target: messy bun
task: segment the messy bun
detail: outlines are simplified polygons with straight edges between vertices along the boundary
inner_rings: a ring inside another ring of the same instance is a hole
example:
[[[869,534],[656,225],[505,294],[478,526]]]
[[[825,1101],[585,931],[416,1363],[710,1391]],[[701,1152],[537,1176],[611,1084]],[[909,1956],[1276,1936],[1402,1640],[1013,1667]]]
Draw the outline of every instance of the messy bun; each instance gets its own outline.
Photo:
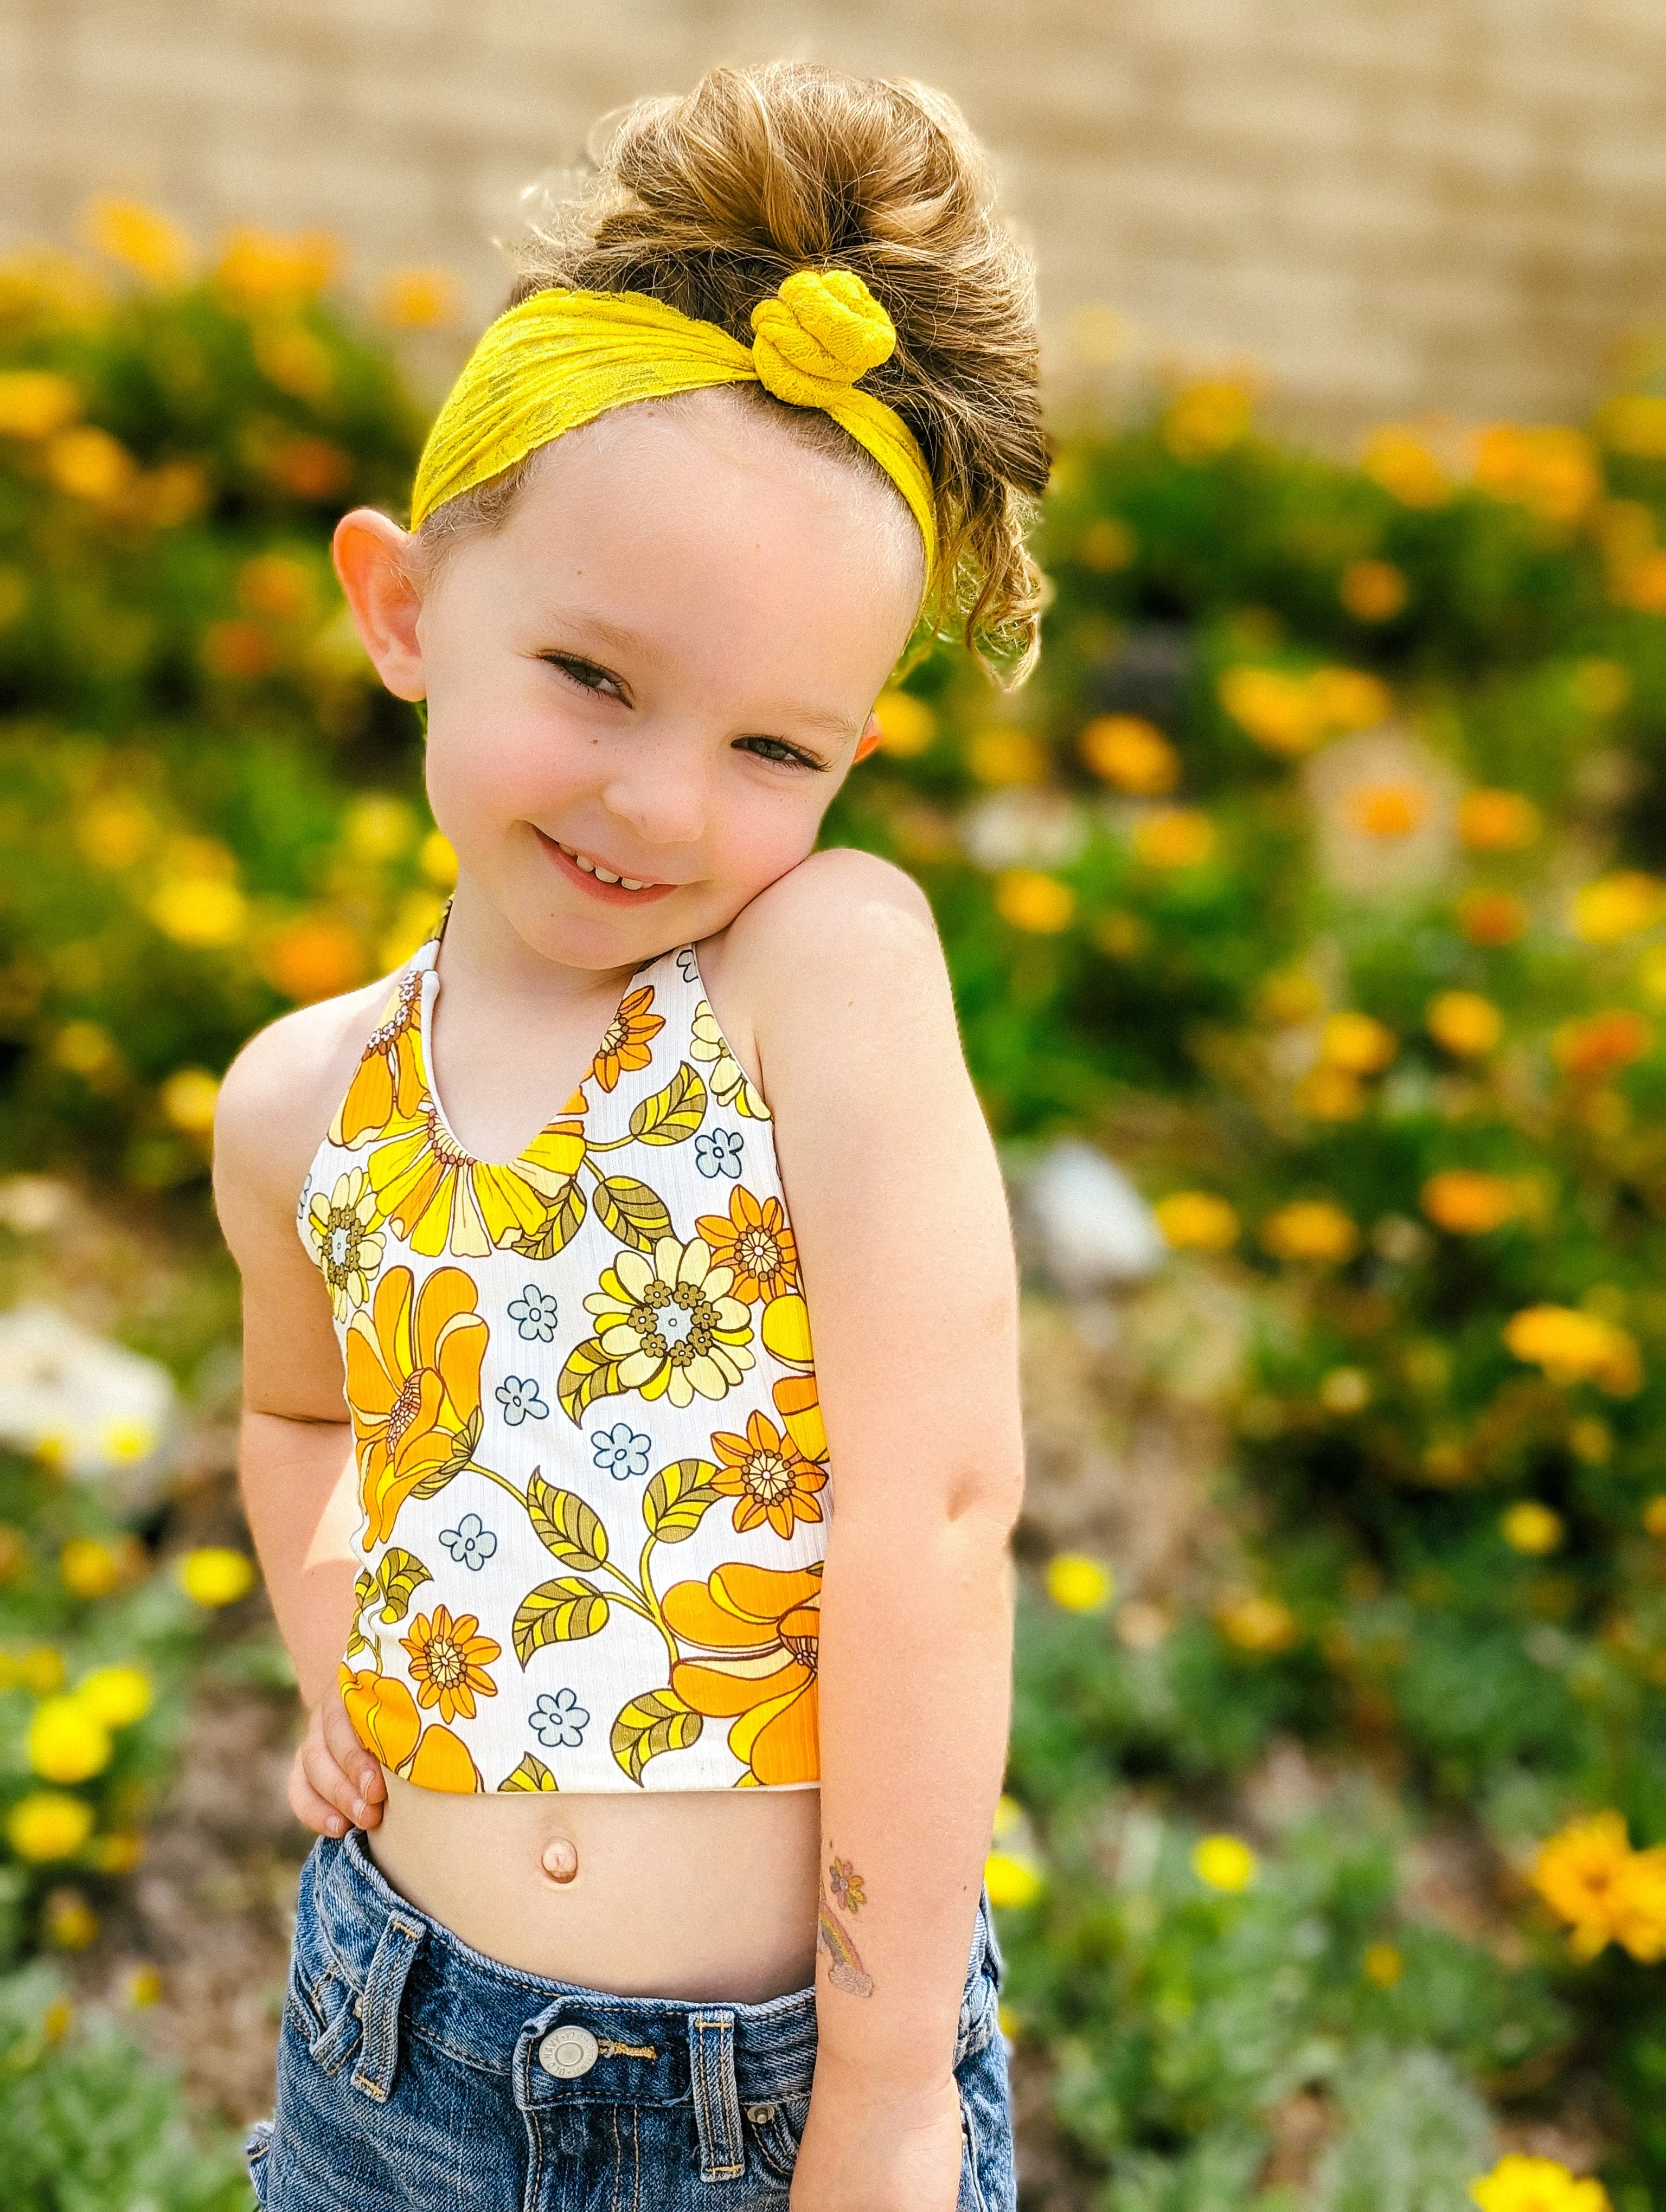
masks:
[[[897,332],[896,351],[862,380],[914,432],[932,472],[943,583],[933,617],[938,628],[957,630],[1000,681],[1021,682],[1037,657],[1041,577],[1025,550],[1023,529],[1046,482],[1049,463],[1039,411],[1032,272],[997,220],[986,165],[958,109],[946,97],[909,81],[861,79],[817,65],[782,62],[747,69],[714,68],[685,96],[641,100],[605,125],[593,173],[578,198],[546,208],[520,248],[511,306],[547,287],[646,293],[751,344],[751,310],[796,270],[836,266],[855,270],[888,311]],[[867,463],[853,440],[819,410],[789,407],[757,386],[736,387],[751,404],[775,410],[810,441]]]

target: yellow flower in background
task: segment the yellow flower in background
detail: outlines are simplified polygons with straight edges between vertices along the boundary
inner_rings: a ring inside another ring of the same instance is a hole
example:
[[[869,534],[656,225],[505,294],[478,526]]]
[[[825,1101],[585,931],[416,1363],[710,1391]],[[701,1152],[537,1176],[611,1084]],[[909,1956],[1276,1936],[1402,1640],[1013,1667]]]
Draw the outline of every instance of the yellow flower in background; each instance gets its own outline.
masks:
[[[88,1949],[99,1936],[98,1917],[81,1891],[65,1888],[52,1891],[46,1899],[42,1917],[44,1933],[52,1948],[72,1951]]]
[[[93,1671],[75,1688],[74,1698],[92,1713],[107,1728],[119,1729],[132,1724],[149,1712],[155,1697],[150,1678],[143,1669],[131,1665],[113,1664]]]
[[[1280,754],[1301,754],[1315,746],[1325,732],[1306,679],[1280,670],[1244,665],[1225,670],[1218,680],[1218,695],[1226,713],[1262,747]]]
[[[176,1070],[161,1085],[158,1097],[166,1119],[175,1127],[191,1135],[207,1135],[212,1129],[220,1087],[220,1080],[207,1070],[192,1067]]]
[[[1488,1233],[1512,1218],[1517,1210],[1517,1193],[1515,1184],[1503,1177],[1472,1170],[1450,1169],[1426,1180],[1421,1192],[1422,1210],[1437,1225],[1456,1235],[1474,1236]]]
[[[1529,918],[1523,902],[1512,893],[1478,888],[1463,894],[1457,902],[1456,918],[1461,933],[1473,944],[1488,947],[1500,947],[1517,942],[1526,933]]]
[[[1213,1620],[1221,1634],[1237,1649],[1256,1656],[1273,1656],[1290,1649],[1298,1638],[1299,1626],[1293,1613],[1280,1599],[1265,1594],[1250,1594],[1223,1601],[1214,1608]]]
[[[1001,1910],[1021,1910],[1036,1900],[1044,1886],[1041,1870],[1031,1859],[996,1849],[987,1855],[984,1866],[984,1880],[992,1905]]]
[[[1458,825],[1462,843],[1473,851],[1517,850],[1535,842],[1543,825],[1540,809],[1523,795],[1512,790],[1481,787],[1469,790],[1460,803]]]
[[[1338,596],[1345,609],[1360,621],[1379,623],[1389,620],[1404,610],[1409,597],[1409,587],[1403,572],[1386,560],[1367,558],[1354,562],[1344,571],[1339,583]]]
[[[1417,830],[1428,811],[1428,794],[1421,786],[1404,781],[1365,786],[1353,793],[1348,805],[1354,826],[1362,835],[1387,842],[1404,837]]]
[[[125,448],[107,432],[91,425],[81,425],[58,432],[46,442],[46,459],[48,474],[59,490],[91,504],[107,505],[115,502],[132,486],[138,466]]]
[[[1523,506],[1543,520],[1571,525],[1583,518],[1602,492],[1601,462],[1591,440],[1580,430],[1561,426],[1529,428],[1502,422],[1482,429],[1476,444],[1474,477],[1477,488],[1497,500]]]
[[[1228,1834],[1213,1834],[1201,1838],[1192,1850],[1191,1862],[1195,1875],[1209,1887],[1227,1894],[1237,1894],[1249,1887],[1258,1872],[1258,1859],[1251,1848],[1237,1837]]]
[[[1645,1964],[1657,1963],[1666,1954],[1666,1847],[1657,1846],[1633,1853],[1622,1864],[1612,1892],[1611,1923],[1614,1937],[1633,1959]]]
[[[220,948],[235,942],[242,935],[247,915],[246,901],[234,883],[210,876],[182,876],[164,883],[153,896],[149,908],[150,917],[165,935],[179,943],[198,948]]]
[[[74,421],[82,409],[80,390],[68,379],[50,370],[17,369],[0,372],[0,434],[33,441],[49,438]]]
[[[1470,2195],[1482,2212],[1609,2212],[1610,2200],[1601,2183],[1590,2178],[1576,2179],[1566,2166],[1549,2159],[1511,2154],[1502,2158],[1488,2175],[1478,2178],[1470,2184]]]
[[[343,817],[342,841],[347,851],[356,860],[374,865],[392,860],[407,851],[416,834],[417,822],[412,809],[403,800],[389,793],[373,793],[363,795],[347,809]]]
[[[1368,1102],[1358,1078],[1350,1072],[1322,1064],[1310,1070],[1297,1085],[1292,1097],[1298,1110],[1316,1121],[1343,1121],[1361,1117]]]
[[[1625,1820],[1618,1811],[1608,1809],[1570,1823],[1540,1845],[1528,1879],[1551,1911],[1574,1929],[1576,1948],[1581,1956],[1592,1957],[1612,1938],[1612,1903],[1620,1871],[1631,1853]]]
[[[1431,1001],[1426,1012],[1426,1024],[1432,1036],[1448,1051],[1460,1057],[1479,1057],[1493,1051],[1501,1039],[1504,1027],[1503,1013],[1493,1002],[1474,992],[1454,990],[1440,994]]]
[[[251,345],[257,367],[270,384],[295,398],[315,403],[327,397],[336,381],[336,356],[324,341],[300,325],[277,320],[255,325]]]
[[[1255,1005],[1257,1019],[1273,1027],[1299,1027],[1315,1018],[1325,1004],[1324,990],[1314,977],[1299,970],[1275,971],[1264,978],[1256,990]]]
[[[1597,436],[1608,449],[1645,459],[1666,457],[1666,397],[1645,392],[1629,392],[1614,395],[1598,408],[1594,422]]]
[[[194,1602],[215,1609],[234,1603],[248,1594],[255,1582],[254,1564],[242,1552],[226,1547],[199,1547],[187,1553],[178,1565],[179,1583]]]
[[[906,692],[892,690],[883,693],[874,707],[882,732],[882,750],[899,758],[915,757],[929,749],[936,732],[936,714],[929,704]]]
[[[1372,1393],[1370,1380],[1365,1371],[1356,1367],[1343,1366],[1329,1370],[1321,1380],[1317,1393],[1320,1402],[1329,1413],[1345,1416],[1359,1413],[1370,1403]]]
[[[52,1056],[56,1064],[90,1079],[118,1066],[120,1056],[112,1039],[101,1025],[89,1021],[74,1021],[63,1025],[52,1042]]]
[[[15,1680],[38,1697],[44,1697],[61,1688],[66,1678],[66,1671],[61,1654],[52,1645],[40,1645],[28,1650],[12,1663]]]
[[[1059,1553],[1049,1560],[1045,1571],[1045,1584],[1051,1601],[1063,1610],[1081,1613],[1097,1613],[1109,1605],[1115,1595],[1115,1579],[1108,1567],[1097,1559],[1079,1553]]]
[[[127,2003],[137,2009],[148,2008],[159,2002],[163,1991],[163,1981],[160,1972],[154,1965],[145,1964],[132,1968],[126,1977],[123,1992]]]
[[[48,1781],[68,1784],[83,1781],[100,1772],[107,1765],[113,1751],[109,1729],[93,1708],[73,1695],[58,1695],[42,1700],[31,1717],[26,1737],[26,1752],[31,1769]]]
[[[1450,478],[1426,441],[1408,426],[1389,424],[1373,429],[1365,441],[1359,464],[1362,473],[1404,506],[1431,510],[1446,505],[1453,495]]]
[[[21,1860],[40,1863],[75,1856],[90,1836],[94,1824],[93,1808],[80,1799],[56,1790],[35,1791],[15,1802],[6,1819],[6,1834],[12,1850]]]
[[[1215,854],[1219,840],[1215,826],[1207,815],[1192,809],[1171,808],[1157,811],[1135,826],[1131,841],[1134,855],[1145,866],[1166,872],[1205,866]]]
[[[1068,928],[1075,913],[1075,894],[1070,887],[1050,875],[1034,870],[1016,868],[1005,871],[994,880],[994,903],[1001,918],[1014,927],[1037,934],[1057,934]]]
[[[71,1539],[61,1548],[58,1563],[60,1577],[67,1589],[82,1599],[95,1600],[108,1595],[124,1577],[125,1563],[121,1555],[112,1547],[93,1539]]]
[[[131,793],[114,792],[90,802],[78,821],[76,838],[82,852],[95,866],[113,871],[129,867],[141,857],[154,840],[158,826],[155,817],[144,803]]]
[[[439,890],[447,890],[455,885],[458,873],[457,855],[448,839],[438,829],[428,832],[418,849],[418,864],[424,876]]]
[[[1088,525],[1078,543],[1077,554],[1083,565],[1097,574],[1114,574],[1130,567],[1139,550],[1136,534],[1120,519],[1102,516]]]
[[[1339,1208],[1326,1200],[1298,1200],[1276,1212],[1262,1224],[1261,1239],[1265,1248],[1277,1258],[1329,1264],[1340,1264],[1353,1257],[1359,1248],[1359,1232],[1354,1222]]]
[[[1641,1383],[1640,1357],[1635,1341],[1626,1330],[1600,1315],[1547,1303],[1517,1313],[1505,1327],[1503,1338],[1509,1350],[1523,1363],[1540,1366],[1552,1382],[1566,1385],[1592,1380],[1614,1395],[1632,1395]]]
[[[1120,790],[1142,797],[1160,797],[1172,790],[1181,779],[1180,754],[1152,722],[1127,714],[1099,716],[1088,723],[1078,741],[1081,757],[1095,775]]]
[[[1395,1987],[1403,1977],[1405,1967],[1404,1955],[1392,1943],[1379,1942],[1367,1947],[1362,1957],[1361,1970],[1365,1978],[1378,1989],[1387,1990]]]
[[[1499,1528],[1509,1547],[1524,1555],[1533,1557],[1547,1556],[1560,1547],[1566,1532],[1560,1517],[1552,1510],[1535,1501],[1520,1501],[1508,1509],[1500,1517]]]
[[[239,228],[227,233],[215,277],[218,286],[245,310],[299,306],[335,281],[341,257],[338,243],[326,233],[317,231],[284,237],[252,228]]]
[[[1398,1039],[1384,1024],[1359,1012],[1350,1010],[1334,1013],[1325,1024],[1321,1038],[1321,1058],[1328,1064],[1355,1075],[1379,1073],[1391,1063],[1398,1053]]]
[[[1647,1534],[1657,1540],[1666,1540],[1666,1493],[1657,1493],[1647,1501],[1642,1513],[1642,1524]]]
[[[997,787],[1043,783],[1049,775],[1049,761],[1047,749],[1037,737],[1024,729],[996,727],[976,732],[966,743],[966,759],[969,770],[978,781]]]
[[[1604,945],[1616,944],[1658,923],[1666,914],[1666,884],[1653,876],[1637,871],[1622,871],[1589,883],[1576,891],[1573,902],[1573,925],[1576,933],[1588,942]]]
[[[450,270],[440,267],[421,266],[393,269],[381,280],[375,295],[375,310],[380,319],[398,329],[419,330],[443,328],[456,322],[461,309],[461,292],[457,279]]]
[[[1212,1193],[1199,1191],[1176,1192],[1159,1200],[1152,1210],[1166,1242],[1175,1249],[1225,1250],[1237,1241],[1240,1224],[1236,1211],[1224,1200]]]
[[[1159,422],[1159,434],[1170,453],[1183,463],[1200,464],[1217,458],[1243,440],[1250,429],[1254,411],[1253,394],[1243,383],[1228,379],[1209,379],[1199,381],[1182,392],[1168,406]]]
[[[183,283],[189,275],[193,255],[192,240],[185,230],[155,210],[137,202],[102,197],[92,202],[85,212],[82,227],[91,245],[157,286],[172,287]]]

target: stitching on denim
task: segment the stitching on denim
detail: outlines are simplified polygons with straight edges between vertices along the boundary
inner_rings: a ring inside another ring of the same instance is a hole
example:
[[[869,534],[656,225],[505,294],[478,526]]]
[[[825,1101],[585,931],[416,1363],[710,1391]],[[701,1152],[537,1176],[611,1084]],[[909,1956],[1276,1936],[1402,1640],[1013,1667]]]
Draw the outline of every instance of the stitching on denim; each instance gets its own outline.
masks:
[[[732,2034],[732,2016],[727,2014],[713,2016],[702,2014],[691,2016],[692,2049],[696,2083],[696,2116],[702,2147],[702,2180],[708,2181],[743,2178],[745,2170],[744,2141],[740,2135],[738,2092],[731,2066],[723,2065],[724,2040]],[[721,2166],[707,2162],[714,2148],[714,2122],[721,2124],[722,2148],[729,2153],[730,2162]],[[714,2098],[708,2070],[714,2065],[718,2072]],[[708,2038],[714,2035],[717,2048],[708,2055]],[[739,2162],[735,2162],[734,2152],[740,2152]]]

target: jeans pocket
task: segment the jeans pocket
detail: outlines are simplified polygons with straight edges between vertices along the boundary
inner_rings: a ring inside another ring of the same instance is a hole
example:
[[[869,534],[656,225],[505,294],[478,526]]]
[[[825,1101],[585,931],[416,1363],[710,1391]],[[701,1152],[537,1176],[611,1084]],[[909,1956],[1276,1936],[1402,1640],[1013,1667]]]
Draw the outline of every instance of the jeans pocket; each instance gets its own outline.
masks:
[[[806,2094],[744,2106],[743,2112],[749,2152],[763,2172],[784,2183],[791,2183],[808,2114],[810,2098]]]
[[[311,2058],[326,2075],[337,2075],[362,2040],[359,1996],[332,1962],[315,1980],[301,1972],[299,1957],[291,1979],[295,2024]]]
[[[246,2139],[244,2148],[245,2161],[257,2204],[263,2207],[266,2204],[274,2127],[272,2120],[262,2120],[254,2124]]]

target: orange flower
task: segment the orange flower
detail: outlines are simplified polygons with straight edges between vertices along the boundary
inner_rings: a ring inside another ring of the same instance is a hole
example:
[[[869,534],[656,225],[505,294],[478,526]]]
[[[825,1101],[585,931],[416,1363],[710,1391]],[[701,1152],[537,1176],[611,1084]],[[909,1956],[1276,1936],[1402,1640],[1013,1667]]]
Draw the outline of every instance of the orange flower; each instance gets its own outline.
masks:
[[[1570,1824],[1541,1845],[1529,1878],[1535,1889],[1557,1916],[1573,1928],[1575,1948],[1584,1957],[1595,1956],[1612,1936],[1612,1913],[1618,1879],[1631,1851],[1625,1821],[1620,1812],[1608,1809]]]
[[[1456,990],[1439,994],[1427,1006],[1425,1021],[1432,1036],[1448,1051],[1461,1057],[1482,1055],[1493,1050],[1502,1036],[1504,1024],[1500,1009],[1480,994]]]
[[[396,1676],[386,1676],[367,1671],[356,1673],[343,1662],[339,1677],[344,1702],[358,1739],[386,1767],[400,1769],[416,1748],[422,1724],[415,1702],[406,1684]]]
[[[728,1747],[749,1769],[747,1780],[770,1787],[813,1781],[819,1772],[816,1684],[821,1569],[776,1570],[727,1562],[706,1579],[675,1583],[666,1594],[661,1610],[677,1638],[710,1655],[679,1661],[672,1670],[672,1688],[692,1710],[711,1717],[733,1718]]]
[[[1124,714],[1097,717],[1082,731],[1079,748],[1085,763],[1094,773],[1119,789],[1141,796],[1162,796],[1173,789],[1180,779],[1181,762],[1176,749],[1156,726],[1146,720]]]
[[[1426,442],[1408,426],[1387,423],[1371,432],[1360,461],[1361,472],[1405,506],[1432,510],[1447,503],[1453,493],[1449,476]]]
[[[416,1787],[453,1794],[475,1794],[484,1789],[481,1776],[462,1740],[448,1728],[435,1723],[425,1729],[408,1771],[408,1778]]]
[[[602,1089],[611,1092],[623,1073],[648,1066],[652,1057],[651,1041],[664,1027],[664,1018],[649,1012],[654,995],[652,987],[644,987],[625,997],[606,1031],[593,1060],[591,1072]]]
[[[346,1394],[357,1442],[362,1499],[367,1517],[365,1548],[386,1541],[404,1501],[426,1476],[454,1462],[465,1462],[479,1432],[480,1370],[487,1341],[487,1325],[475,1309],[476,1286],[462,1270],[445,1266],[429,1275],[413,1300],[413,1273],[403,1266],[389,1269],[377,1284],[371,1304],[355,1310],[348,1327],[345,1347]]]
[[[1436,1224],[1453,1234],[1474,1236],[1487,1233],[1511,1218],[1517,1209],[1515,1186],[1502,1177],[1472,1170],[1450,1170],[1431,1177],[1423,1186],[1421,1200],[1424,1211]]]
[[[1349,565],[1339,581],[1339,597],[1344,607],[1359,621],[1375,623],[1390,620],[1405,608],[1410,592],[1405,574],[1391,562],[1377,559],[1362,559]]]
[[[477,1635],[478,1618],[471,1614],[453,1617],[444,1605],[436,1605],[433,1615],[418,1615],[410,1635],[399,1640],[410,1656],[409,1673],[417,1686],[418,1702],[425,1708],[438,1704],[442,1721],[447,1723],[459,1714],[467,1720],[475,1717],[475,1692],[489,1697],[497,1692],[485,1668],[501,1655],[502,1646],[493,1639]]]
[[[1478,889],[1465,893],[1458,902],[1457,917],[1460,931],[1472,944],[1496,948],[1515,943],[1525,933],[1529,918],[1523,902],[1510,892]]]
[[[1298,1624],[1290,1608],[1279,1598],[1263,1594],[1249,1594],[1218,1605],[1213,1616],[1221,1633],[1237,1648],[1257,1656],[1272,1656],[1290,1648],[1298,1638]]]
[[[1420,826],[1428,810],[1428,795],[1419,785],[1408,781],[1395,781],[1364,787],[1353,795],[1351,809],[1355,825],[1364,836],[1383,840],[1393,840],[1408,836]]]
[[[396,994],[385,1009],[380,1024],[369,1038],[329,1134],[332,1144],[356,1149],[369,1137],[380,1133],[396,1114],[403,1120],[413,1116],[420,1107],[425,1090],[416,1034],[420,1018],[421,975],[413,973],[402,976]]]
[[[1169,808],[1157,811],[1135,827],[1131,842],[1134,856],[1146,866],[1164,871],[1186,869],[1207,864],[1214,855],[1218,841],[1217,830],[1207,816],[1194,809]]]
[[[1560,426],[1528,428],[1503,422],[1483,428],[1478,440],[1475,464],[1476,487],[1498,500],[1523,506],[1545,520],[1568,524],[1578,521],[1599,496],[1603,487],[1600,464],[1591,441],[1582,431]]]
[[[779,1536],[789,1539],[798,1521],[819,1522],[824,1516],[816,1492],[824,1486],[827,1476],[802,1456],[793,1441],[758,1411],[750,1416],[745,1437],[724,1431],[712,1435],[712,1446],[721,1463],[712,1486],[737,1498],[732,1522],[737,1533],[745,1533],[766,1520]]]
[[[742,1185],[731,1196],[728,1215],[698,1217],[696,1233],[707,1243],[714,1266],[733,1269],[732,1296],[747,1304],[772,1299],[797,1288],[797,1259],[794,1237],[780,1201],[773,1197],[760,1200]]]
[[[1614,1009],[1560,1026],[1552,1039],[1552,1054],[1558,1066],[1575,1081],[1599,1083],[1606,1080],[1620,1068],[1646,1054],[1653,1044],[1652,1027],[1645,1018],[1627,1009]]]
[[[1462,842],[1471,850],[1508,850],[1527,846],[1536,840],[1541,826],[1541,811],[1523,795],[1511,790],[1483,787],[1469,791],[1460,804],[1458,822]]]
[[[1642,1383],[1641,1358],[1635,1341],[1627,1331],[1596,1314],[1548,1304],[1526,1309],[1513,1316],[1502,1331],[1506,1346],[1518,1360],[1541,1367],[1550,1381],[1565,1386],[1591,1380],[1612,1395],[1633,1395]]]
[[[1283,1259],[1341,1264],[1352,1257],[1359,1247],[1359,1232],[1355,1224],[1341,1210],[1324,1200],[1298,1200],[1285,1206],[1262,1223],[1261,1240],[1269,1252]]]
[[[1326,1064],[1356,1075],[1375,1074],[1389,1066],[1398,1053],[1398,1042],[1392,1031],[1376,1019],[1355,1010],[1347,1010],[1333,1014],[1325,1024],[1321,1040],[1321,1058]]]

